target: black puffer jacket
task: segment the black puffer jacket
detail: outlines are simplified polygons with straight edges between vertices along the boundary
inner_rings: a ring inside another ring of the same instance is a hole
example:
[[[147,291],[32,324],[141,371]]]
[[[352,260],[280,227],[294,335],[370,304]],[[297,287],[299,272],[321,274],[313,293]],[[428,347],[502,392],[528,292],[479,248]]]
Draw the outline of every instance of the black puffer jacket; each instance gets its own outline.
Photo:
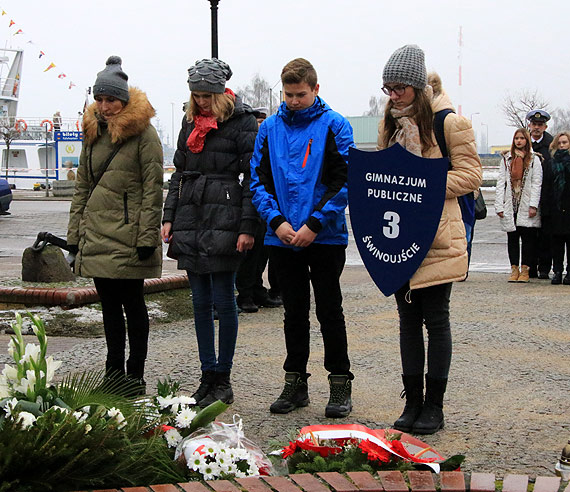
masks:
[[[240,98],[236,96],[235,109],[232,117],[207,134],[202,152],[195,154],[187,148],[187,140],[194,127],[194,123],[188,123],[184,117],[174,158],[175,171],[172,176],[164,208],[163,222],[172,222],[171,252],[178,260],[178,268],[198,274],[237,270],[242,255],[236,251],[238,235],[243,233],[253,235],[259,222],[257,213],[251,202],[250,179],[250,161],[257,132],[257,123],[250,108],[242,104]],[[240,173],[243,173],[243,180],[240,184]]]
[[[542,226],[552,234],[561,235],[570,234],[570,154],[568,150],[557,150],[551,160],[550,165],[551,171],[547,181],[543,181],[543,188],[542,213],[546,214],[547,219]]]

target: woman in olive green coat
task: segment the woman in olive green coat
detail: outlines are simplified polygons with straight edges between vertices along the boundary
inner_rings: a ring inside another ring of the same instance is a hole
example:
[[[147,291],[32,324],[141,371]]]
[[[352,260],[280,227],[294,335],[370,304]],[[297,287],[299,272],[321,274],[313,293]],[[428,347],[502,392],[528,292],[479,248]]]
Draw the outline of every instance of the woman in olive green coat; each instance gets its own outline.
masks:
[[[145,390],[143,375],[148,343],[149,321],[143,293],[144,278],[161,277],[162,251],[160,244],[160,227],[162,203],[163,163],[162,147],[156,131],[150,122],[155,113],[144,92],[127,86],[128,77],[122,70],[120,57],[110,57],[104,70],[99,73],[94,88],[95,102],[86,110],[83,120],[84,139],[74,196],[71,207],[67,239],[70,247],[76,251],[75,271],[79,276],[92,277],[101,300],[108,353],[106,363],[107,375],[123,378],[125,374],[125,321],[123,315],[124,308],[127,320],[129,344],[129,358],[126,364],[126,376],[137,384],[141,392]]]

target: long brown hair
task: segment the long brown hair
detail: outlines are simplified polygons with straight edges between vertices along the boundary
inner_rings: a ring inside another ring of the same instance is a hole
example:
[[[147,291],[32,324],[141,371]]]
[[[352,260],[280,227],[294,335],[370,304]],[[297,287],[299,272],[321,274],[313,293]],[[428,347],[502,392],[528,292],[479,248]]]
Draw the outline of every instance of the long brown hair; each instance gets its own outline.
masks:
[[[434,115],[431,107],[431,103],[424,89],[414,88],[415,96],[414,100],[412,104],[413,108],[413,118],[418,127],[423,152],[434,145],[432,133],[433,131],[433,121]],[[383,142],[383,148],[388,147],[390,139],[396,130],[396,119],[392,116],[391,111],[393,107],[393,103],[390,98],[386,105],[384,115],[384,131],[382,136]]]
[[[562,131],[564,132],[559,132],[554,138],[549,148],[552,155],[558,150],[559,140],[561,136],[566,136],[570,142],[570,132],[568,131]]]
[[[212,93],[212,97],[211,112],[219,122],[223,122],[230,118],[233,114],[235,107],[234,97],[232,95],[225,93]],[[200,114],[200,110],[191,93],[189,102],[186,114],[188,122],[192,122],[196,115]]]
[[[532,157],[532,153],[531,140],[530,133],[524,128],[518,128],[515,132],[513,136],[510,153],[511,153],[511,158],[515,158],[515,152],[517,149],[514,142],[516,137],[519,133],[523,135],[526,141],[525,147],[522,149],[525,153],[523,160],[524,169],[528,168]]]

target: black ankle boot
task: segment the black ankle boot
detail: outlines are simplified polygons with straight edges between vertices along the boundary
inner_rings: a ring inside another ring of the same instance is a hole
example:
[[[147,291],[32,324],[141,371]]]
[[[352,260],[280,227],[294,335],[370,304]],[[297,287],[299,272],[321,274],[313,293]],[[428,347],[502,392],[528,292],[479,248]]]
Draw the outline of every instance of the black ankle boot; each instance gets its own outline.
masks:
[[[433,434],[444,427],[443,400],[446,389],[447,379],[439,378],[432,378],[426,374],[426,392],[424,405],[420,415],[414,423],[412,427],[412,433],[423,434]]]
[[[216,379],[216,373],[213,371],[203,371],[200,380],[200,384],[198,389],[190,396],[195,399],[197,405],[200,405],[202,400],[205,398],[212,389]]]
[[[270,407],[270,413],[286,414],[299,407],[305,407],[310,403],[307,380],[310,375],[307,373],[303,375],[297,372],[287,372],[285,375],[285,385],[281,394],[275,402]]]
[[[210,390],[206,396],[200,401],[199,406],[203,408],[219,400],[228,405],[234,403],[234,398],[233,391],[230,380],[230,372],[216,372],[214,383],[211,385]]]
[[[325,410],[325,416],[329,418],[340,418],[347,417],[350,413],[352,409],[351,390],[352,383],[349,375],[331,375],[328,376],[330,391],[330,397]]]
[[[562,272],[554,272],[551,282],[552,285],[558,285],[562,284]]]
[[[395,429],[405,432],[409,432],[411,430],[414,423],[421,413],[423,406],[423,391],[424,387],[423,380],[423,374],[417,375],[402,375],[404,389],[401,394],[401,398],[407,398],[403,412],[399,418],[395,421],[393,425]]]

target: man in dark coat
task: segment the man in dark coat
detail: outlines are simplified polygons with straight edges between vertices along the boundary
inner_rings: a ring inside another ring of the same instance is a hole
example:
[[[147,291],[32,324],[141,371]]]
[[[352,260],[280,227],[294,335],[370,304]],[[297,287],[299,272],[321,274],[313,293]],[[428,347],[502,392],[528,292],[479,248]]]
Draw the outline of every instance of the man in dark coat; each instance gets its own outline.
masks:
[[[534,152],[540,154],[542,158],[543,176],[543,183],[547,182],[551,172],[551,156],[549,147],[553,139],[552,135],[546,132],[547,124],[551,117],[545,110],[531,110],[526,116],[529,123],[529,130],[531,134],[532,147]],[[543,226],[537,230],[537,258],[530,267],[529,276],[533,278],[548,279],[550,271],[552,267],[552,259],[550,234],[546,232],[548,228],[544,226],[544,221],[548,221],[548,217],[543,217]],[[544,193],[544,186],[542,189],[541,203],[543,201]]]

